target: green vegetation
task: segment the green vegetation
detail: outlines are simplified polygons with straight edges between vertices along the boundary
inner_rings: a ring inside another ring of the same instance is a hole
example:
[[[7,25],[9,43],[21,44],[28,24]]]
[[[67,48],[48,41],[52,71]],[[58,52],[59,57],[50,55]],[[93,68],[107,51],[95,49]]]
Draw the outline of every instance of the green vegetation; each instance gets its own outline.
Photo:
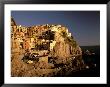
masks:
[[[73,36],[69,37],[68,38],[68,33],[67,35],[66,31],[61,31],[61,36],[66,40],[64,41],[74,47],[78,46],[77,45],[76,41],[74,40]]]

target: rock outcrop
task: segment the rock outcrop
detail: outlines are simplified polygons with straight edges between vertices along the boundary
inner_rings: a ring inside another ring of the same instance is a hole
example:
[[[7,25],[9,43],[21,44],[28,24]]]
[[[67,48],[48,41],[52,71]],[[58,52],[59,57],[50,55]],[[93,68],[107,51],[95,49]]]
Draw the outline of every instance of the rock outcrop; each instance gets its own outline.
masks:
[[[51,31],[52,31],[56,32],[54,34],[54,39],[53,43],[54,41],[53,45],[54,43],[53,48],[51,51],[53,54],[52,56],[57,57],[60,59],[62,59],[64,61],[68,60],[68,58],[71,58],[73,56],[81,56],[82,54],[81,48],[79,46],[74,39],[72,35],[71,37],[71,33],[69,33],[67,28],[63,26],[59,25],[58,25],[51,27]]]

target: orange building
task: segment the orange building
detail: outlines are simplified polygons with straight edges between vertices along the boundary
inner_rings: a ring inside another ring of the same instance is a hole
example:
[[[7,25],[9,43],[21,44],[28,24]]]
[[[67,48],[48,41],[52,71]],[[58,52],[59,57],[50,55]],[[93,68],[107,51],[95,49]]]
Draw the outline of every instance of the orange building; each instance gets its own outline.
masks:
[[[29,42],[26,40],[23,42],[23,47],[25,50],[29,50],[30,46]]]

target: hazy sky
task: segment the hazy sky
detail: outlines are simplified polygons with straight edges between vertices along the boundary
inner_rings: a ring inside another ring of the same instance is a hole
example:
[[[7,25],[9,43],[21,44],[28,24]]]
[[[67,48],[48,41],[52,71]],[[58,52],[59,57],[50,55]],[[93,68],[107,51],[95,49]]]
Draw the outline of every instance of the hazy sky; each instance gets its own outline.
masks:
[[[100,45],[100,12],[98,11],[12,11],[11,15],[14,19],[18,25],[27,26],[37,25],[42,24],[60,24],[66,26],[69,30],[69,32],[71,32],[75,39],[80,46],[95,45]]]

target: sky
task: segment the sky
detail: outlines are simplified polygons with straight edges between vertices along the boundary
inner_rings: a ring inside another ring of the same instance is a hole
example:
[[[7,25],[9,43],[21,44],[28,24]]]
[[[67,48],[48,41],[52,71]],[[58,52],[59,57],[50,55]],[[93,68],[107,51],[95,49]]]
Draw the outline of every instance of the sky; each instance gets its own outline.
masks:
[[[100,11],[13,11],[12,10],[11,15],[14,19],[17,25],[28,26],[38,25],[47,24],[59,24],[67,27],[69,31],[75,39],[80,46],[87,46],[100,45]]]

